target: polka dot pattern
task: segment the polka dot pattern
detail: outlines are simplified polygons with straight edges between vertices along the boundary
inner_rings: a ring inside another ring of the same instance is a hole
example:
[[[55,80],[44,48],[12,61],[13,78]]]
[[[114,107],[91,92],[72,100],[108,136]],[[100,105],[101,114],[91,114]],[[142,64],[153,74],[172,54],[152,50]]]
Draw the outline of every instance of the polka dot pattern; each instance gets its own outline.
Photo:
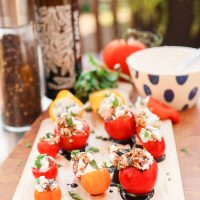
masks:
[[[190,100],[194,99],[194,98],[196,95],[198,91],[198,89],[199,88],[195,87],[190,91],[188,98]]]
[[[148,77],[151,83],[155,85],[158,84],[159,80],[159,76],[155,75],[148,75]]]
[[[179,85],[184,85],[182,84],[186,83],[187,79],[188,79],[188,75],[183,75],[185,76],[176,76],[176,80]]]
[[[172,102],[174,98],[174,92],[170,89],[166,90],[164,93],[164,97],[167,102]]]
[[[148,87],[145,83],[143,87],[144,89],[144,91],[146,95],[152,95],[152,93],[149,87],[149,85]]]

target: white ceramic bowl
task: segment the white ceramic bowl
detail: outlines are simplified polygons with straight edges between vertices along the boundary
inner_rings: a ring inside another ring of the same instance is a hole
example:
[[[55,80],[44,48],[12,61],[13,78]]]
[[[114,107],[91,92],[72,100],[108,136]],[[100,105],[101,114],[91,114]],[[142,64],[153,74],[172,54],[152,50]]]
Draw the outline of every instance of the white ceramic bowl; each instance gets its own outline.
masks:
[[[195,48],[184,47],[168,46],[164,46],[162,47],[157,47],[145,49],[137,52],[131,55],[127,59],[127,63],[129,67],[133,81],[140,95],[144,97],[148,95],[151,95],[163,102],[167,103],[169,105],[178,110],[184,110],[194,105],[198,98],[200,94],[200,60],[191,68],[187,69],[180,73],[178,69],[182,64],[182,63],[194,54],[196,50]]]

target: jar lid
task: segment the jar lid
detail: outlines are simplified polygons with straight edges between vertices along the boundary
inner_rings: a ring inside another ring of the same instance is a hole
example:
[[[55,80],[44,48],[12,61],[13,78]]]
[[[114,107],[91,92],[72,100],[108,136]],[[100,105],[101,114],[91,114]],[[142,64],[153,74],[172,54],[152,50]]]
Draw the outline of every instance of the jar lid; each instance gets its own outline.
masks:
[[[15,27],[22,26],[28,24],[30,20],[29,17],[28,0],[0,0],[0,26],[6,28],[11,27]]]

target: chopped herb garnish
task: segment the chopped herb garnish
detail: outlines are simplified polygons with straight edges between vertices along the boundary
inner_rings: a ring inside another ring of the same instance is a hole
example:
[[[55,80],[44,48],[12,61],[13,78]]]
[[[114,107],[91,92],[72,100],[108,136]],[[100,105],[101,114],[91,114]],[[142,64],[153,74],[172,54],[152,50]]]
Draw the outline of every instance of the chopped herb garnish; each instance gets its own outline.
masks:
[[[66,117],[66,122],[69,127],[73,127],[74,125],[74,123],[72,117]]]
[[[26,143],[25,144],[26,149],[27,148],[31,148],[32,146],[32,144],[28,142]]]
[[[91,153],[95,153],[99,152],[99,149],[95,147],[91,147],[87,150],[85,151]]]
[[[46,136],[48,138],[50,138],[52,134],[51,133],[47,133]]]
[[[119,102],[117,98],[115,96],[115,98],[112,104],[114,108],[115,107],[116,108],[119,104]]]
[[[94,169],[98,170],[98,167],[96,162],[93,158],[89,163]]]
[[[60,168],[64,166],[60,164],[56,164],[58,165],[58,168]]]
[[[146,138],[150,137],[149,136],[149,135],[148,131],[145,131],[144,136]]]
[[[41,164],[41,160],[46,156],[44,155],[38,155],[35,161],[35,166],[39,169],[40,169],[42,165]]]
[[[68,191],[69,194],[73,199],[78,200],[83,200],[78,194],[73,191]]]
[[[71,158],[73,158],[78,154],[80,153],[80,150],[74,150],[72,151],[71,152]]]
[[[74,117],[78,116],[77,115],[77,114],[71,111],[70,114],[71,115]]]
[[[93,134],[96,132],[93,130],[90,131],[92,135]]]
[[[187,153],[188,152],[186,148],[185,147],[181,148],[181,150],[182,152]]]
[[[91,107],[86,107],[88,108],[85,108],[86,113],[87,112],[91,112],[92,111]]]

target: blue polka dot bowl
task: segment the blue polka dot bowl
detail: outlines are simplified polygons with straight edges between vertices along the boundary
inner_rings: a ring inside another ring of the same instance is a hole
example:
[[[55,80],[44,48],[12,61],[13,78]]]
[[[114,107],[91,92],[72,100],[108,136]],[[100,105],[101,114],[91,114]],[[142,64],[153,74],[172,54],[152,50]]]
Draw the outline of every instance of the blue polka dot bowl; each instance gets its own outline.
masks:
[[[185,47],[169,46],[163,46],[159,47],[148,48],[137,52],[131,55],[127,59],[127,63],[134,83],[140,95],[144,97],[149,95],[153,96],[159,100],[166,103],[174,108],[178,110],[184,110],[193,106],[196,102],[200,94],[200,60],[191,67],[188,68],[183,71],[180,71],[180,66],[188,59],[198,50],[194,48]]]

